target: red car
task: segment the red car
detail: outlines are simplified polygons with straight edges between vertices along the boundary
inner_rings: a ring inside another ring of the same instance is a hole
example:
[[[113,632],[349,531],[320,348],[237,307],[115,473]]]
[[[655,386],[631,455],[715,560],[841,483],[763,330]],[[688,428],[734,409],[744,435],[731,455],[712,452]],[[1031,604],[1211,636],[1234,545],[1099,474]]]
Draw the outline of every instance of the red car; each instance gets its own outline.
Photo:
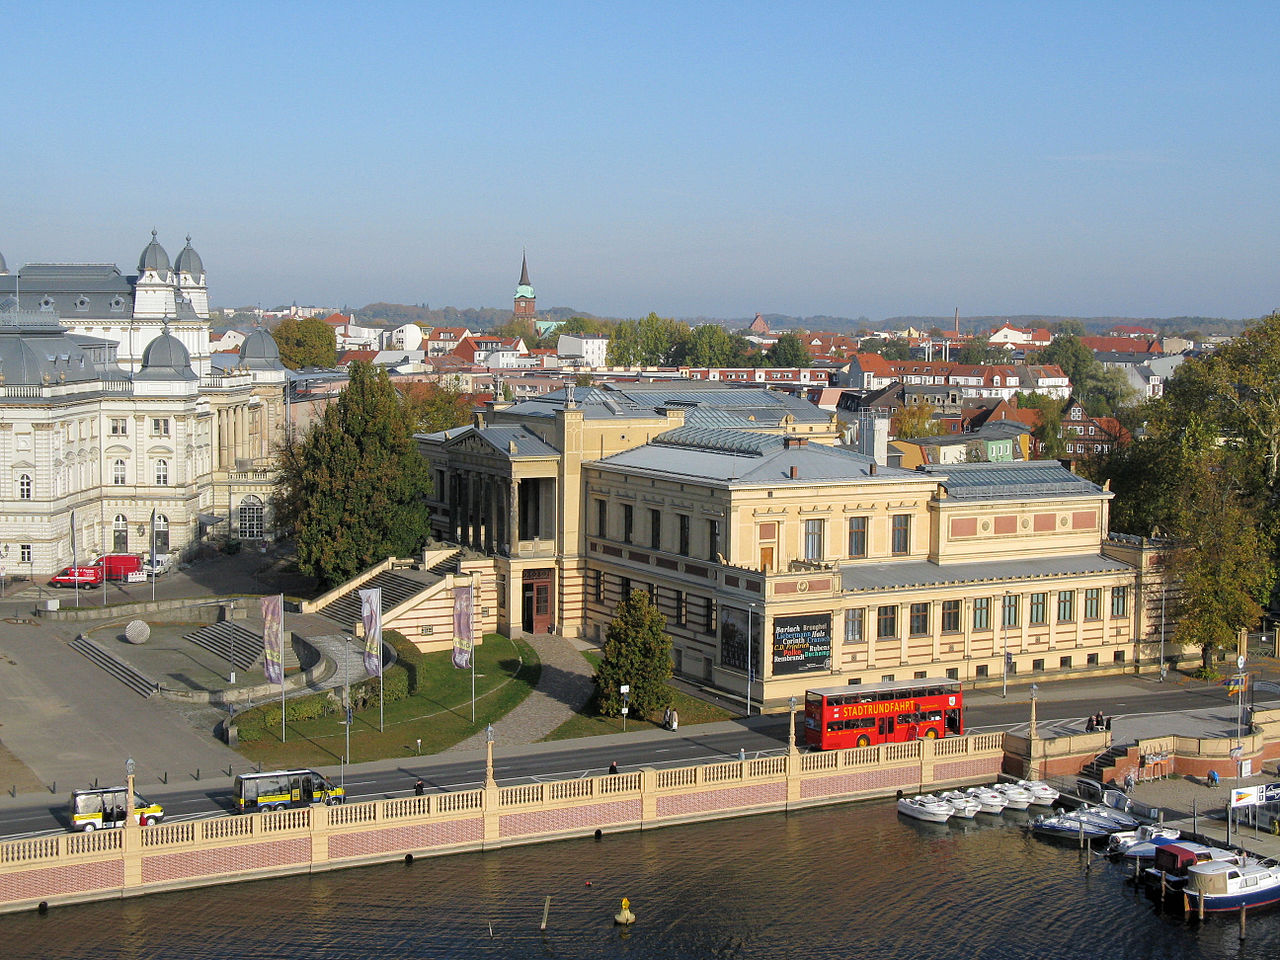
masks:
[[[78,566],[65,568],[48,582],[52,587],[74,587],[95,588],[103,583],[103,568],[95,566]]]

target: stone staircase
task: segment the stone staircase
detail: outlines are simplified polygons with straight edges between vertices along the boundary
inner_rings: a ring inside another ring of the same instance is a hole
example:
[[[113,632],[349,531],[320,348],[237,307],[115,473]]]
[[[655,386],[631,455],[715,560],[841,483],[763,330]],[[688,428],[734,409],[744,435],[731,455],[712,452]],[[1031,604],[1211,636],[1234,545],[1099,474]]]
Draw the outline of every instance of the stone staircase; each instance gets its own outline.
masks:
[[[440,578],[450,573],[458,573],[462,554],[461,550],[456,550],[447,556],[442,558],[426,570],[428,572]]]
[[[1117,759],[1128,755],[1129,745],[1118,746],[1114,745],[1107,751],[1099,755],[1092,761],[1083,767],[1081,772],[1100,782],[1106,782],[1106,772],[1114,769]]]
[[[263,637],[232,621],[221,621],[185,635],[185,639],[234,665],[237,670],[247,671],[263,656]]]
[[[421,593],[442,579],[444,575],[436,573],[434,569],[430,571],[415,572],[413,577],[399,571],[389,570],[381,572],[358,587],[346,592],[327,604],[317,612],[348,630],[360,619],[361,609],[359,593],[361,589],[381,588],[382,592],[382,608],[386,611]]]
[[[82,635],[69,643],[70,647],[84,656],[144,698],[150,698],[156,691],[158,686],[155,682],[115,657],[95,642]]]

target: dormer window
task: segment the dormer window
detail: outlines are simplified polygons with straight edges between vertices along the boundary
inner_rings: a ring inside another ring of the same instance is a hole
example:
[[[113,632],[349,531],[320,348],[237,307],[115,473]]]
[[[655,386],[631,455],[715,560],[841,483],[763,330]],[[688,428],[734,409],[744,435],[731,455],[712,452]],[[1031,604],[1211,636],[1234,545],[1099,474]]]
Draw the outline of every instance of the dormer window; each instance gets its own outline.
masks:
[[[76,301],[75,305],[77,310],[83,312],[87,311],[89,308],[89,299],[84,296],[80,296]]]
[[[40,309],[52,309],[54,305],[54,300],[48,296],[44,296],[39,302]]]
[[[109,304],[111,311],[118,312],[123,310],[125,302],[123,298],[119,296],[114,297]]]

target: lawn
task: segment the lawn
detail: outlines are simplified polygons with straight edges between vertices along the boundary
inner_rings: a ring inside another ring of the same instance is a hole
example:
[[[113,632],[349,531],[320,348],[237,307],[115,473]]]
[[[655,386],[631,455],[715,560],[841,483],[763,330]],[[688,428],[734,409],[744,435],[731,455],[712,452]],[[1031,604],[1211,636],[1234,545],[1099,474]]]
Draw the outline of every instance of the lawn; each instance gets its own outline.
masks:
[[[357,763],[384,758],[413,756],[419,752],[419,738],[423,755],[442,751],[484,729],[485,725],[502,717],[527,697],[537,684],[542,665],[533,649],[523,641],[489,633],[475,649],[475,723],[471,721],[471,671],[453,668],[449,650],[423,657],[419,693],[406,699],[386,704],[381,732],[377,706],[355,714],[350,734],[350,762]],[[275,723],[261,741],[239,744],[239,753],[266,767],[286,768],[339,765],[347,738],[341,715],[287,723],[284,742],[280,742],[279,713]]]
[[[594,697],[581,714],[572,718],[542,739],[549,741],[571,739],[623,732],[622,717],[603,717],[597,713]],[[689,695],[678,689],[673,688],[673,705],[678,714],[681,726],[732,719],[737,715]],[[661,720],[655,722],[629,715],[626,726],[627,731],[661,729]],[[586,651],[582,654],[594,668],[598,667],[601,658],[597,653]]]

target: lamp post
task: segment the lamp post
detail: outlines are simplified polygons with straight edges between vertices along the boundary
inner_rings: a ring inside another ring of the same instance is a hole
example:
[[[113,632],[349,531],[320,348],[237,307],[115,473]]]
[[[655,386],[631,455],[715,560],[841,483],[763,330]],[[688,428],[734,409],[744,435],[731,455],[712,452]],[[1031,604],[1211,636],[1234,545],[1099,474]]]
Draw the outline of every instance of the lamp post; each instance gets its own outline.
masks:
[[[486,749],[486,773],[485,784],[487,788],[496,788],[496,782],[493,769],[493,746],[495,738],[494,728],[490,722],[486,727],[485,731]]]
[[[1162,579],[1161,586],[1161,616],[1160,639],[1160,681],[1164,682],[1167,670],[1165,659],[1165,612],[1166,584]]]
[[[795,713],[798,701],[796,696],[792,695],[788,700],[790,715],[789,753],[793,755],[798,753],[795,732]]]
[[[227,613],[228,619],[231,623],[230,636],[230,659],[229,682],[233,686],[236,681],[235,642],[234,607],[234,600],[227,605]],[[155,563],[153,550],[152,558],[153,572],[153,592],[154,590],[154,569]]]
[[[1007,605],[1007,601],[1009,594],[1005,592],[1002,602],[1001,614],[1002,626],[1002,646],[1003,658],[1002,681],[1002,699],[1007,698],[1007,684],[1009,661],[1009,657],[1007,643],[1007,618],[1005,612]]]
[[[746,716],[749,717],[751,712],[751,692],[753,676],[752,650],[753,644],[753,630],[754,612],[757,606],[750,602],[748,613],[748,627],[746,639]]]
[[[1029,729],[1028,752],[1028,779],[1035,779],[1035,758],[1034,760],[1036,733],[1036,712],[1038,685],[1034,683],[1030,686],[1031,702],[1031,709]]]
[[[6,571],[5,566],[9,552],[9,547],[7,544],[0,547],[0,598],[3,598],[5,585],[4,579]]]
[[[341,778],[345,797],[345,763],[349,761],[350,747],[350,729],[352,724],[353,714],[350,697],[349,676],[349,667],[351,652],[351,643],[352,639],[350,635],[345,635],[346,647],[346,655],[344,659],[344,682],[345,720],[343,721],[345,728],[345,744],[341,772]]]
[[[125,767],[126,771],[126,826],[132,826],[134,822],[135,807],[134,802],[134,776],[135,764],[133,758],[129,757],[126,761]]]

